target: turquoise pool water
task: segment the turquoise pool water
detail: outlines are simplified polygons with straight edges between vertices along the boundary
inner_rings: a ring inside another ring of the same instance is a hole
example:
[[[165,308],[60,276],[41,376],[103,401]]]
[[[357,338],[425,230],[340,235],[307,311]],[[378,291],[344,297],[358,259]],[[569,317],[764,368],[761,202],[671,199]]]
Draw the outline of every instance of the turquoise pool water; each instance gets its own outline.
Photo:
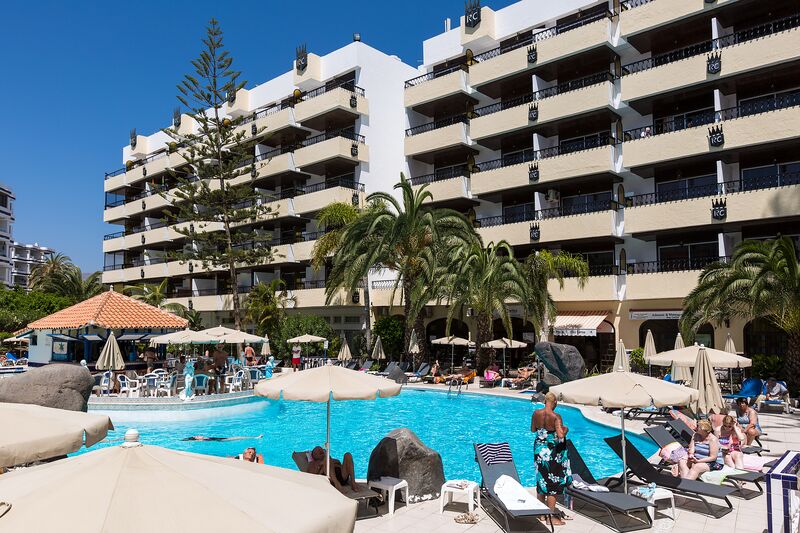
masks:
[[[339,458],[346,451],[353,453],[358,477],[365,477],[370,453],[380,439],[397,427],[407,427],[413,430],[426,445],[438,451],[442,456],[446,477],[480,480],[472,446],[474,442],[509,442],[523,482],[532,486],[535,475],[532,455],[533,437],[530,428],[531,413],[541,405],[521,400],[470,394],[448,396],[445,392],[404,390],[398,397],[373,401],[332,402],[332,455]],[[255,446],[269,464],[295,469],[291,456],[292,451],[305,450],[325,441],[326,404],[280,401],[263,401],[263,406],[236,414],[190,421],[115,423],[117,430],[109,435],[109,440],[92,448],[116,445],[130,426],[140,430],[142,442],[182,450],[220,456],[234,456],[248,446]],[[621,462],[602,440],[620,431],[587,420],[577,409],[561,406],[558,410],[570,430],[569,435],[597,478],[621,471]],[[193,435],[218,436],[255,436],[263,433],[263,438],[228,442],[201,442],[180,440]],[[631,436],[633,442],[646,456],[656,451],[654,445],[642,438]]]

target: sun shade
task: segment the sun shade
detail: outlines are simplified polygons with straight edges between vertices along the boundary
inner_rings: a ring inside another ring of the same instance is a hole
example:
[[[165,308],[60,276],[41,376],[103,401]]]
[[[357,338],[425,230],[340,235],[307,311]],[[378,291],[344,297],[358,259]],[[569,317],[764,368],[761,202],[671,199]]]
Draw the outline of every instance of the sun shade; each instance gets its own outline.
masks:
[[[610,324],[604,322],[609,313],[608,311],[589,311],[585,312],[576,312],[560,314],[557,316],[553,326],[555,336],[595,336],[599,333],[612,333],[612,329]]]

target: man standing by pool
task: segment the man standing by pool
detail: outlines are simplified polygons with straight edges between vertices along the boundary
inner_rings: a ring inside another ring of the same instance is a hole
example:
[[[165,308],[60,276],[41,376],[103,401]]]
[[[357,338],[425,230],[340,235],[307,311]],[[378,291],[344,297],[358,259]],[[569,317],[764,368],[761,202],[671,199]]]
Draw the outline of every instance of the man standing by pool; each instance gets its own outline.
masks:
[[[572,475],[566,447],[566,436],[569,430],[563,423],[561,416],[554,412],[558,402],[554,393],[548,392],[545,396],[545,407],[534,411],[531,422],[531,430],[535,435],[534,449],[536,469],[536,489],[540,501],[545,502],[552,511],[558,516],[563,516],[556,508],[556,496],[564,493],[564,488],[572,483]],[[562,518],[553,518],[553,525],[564,525]]]

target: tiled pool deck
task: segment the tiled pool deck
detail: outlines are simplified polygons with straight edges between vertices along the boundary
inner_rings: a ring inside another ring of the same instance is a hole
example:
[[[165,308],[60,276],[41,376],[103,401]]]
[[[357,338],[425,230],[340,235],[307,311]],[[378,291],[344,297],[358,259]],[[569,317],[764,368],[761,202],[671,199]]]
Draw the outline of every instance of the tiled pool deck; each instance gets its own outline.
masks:
[[[504,531],[481,509],[476,510],[481,519],[474,525],[462,525],[454,521],[455,516],[466,511],[466,500],[456,498],[455,503],[445,508],[444,513],[440,515],[438,500],[398,507],[392,517],[386,515],[386,507],[382,506],[380,516],[358,521],[354,530],[359,533],[413,532],[427,532],[448,533],[453,532],[492,533]],[[656,512],[654,526],[649,530],[657,532],[690,533],[698,532],[713,533],[760,533],[767,530],[766,495],[761,495],[749,500],[738,498],[731,498],[734,510],[722,518],[714,519],[692,511],[695,502],[676,495],[676,521],[671,520],[661,504]],[[761,414],[760,423],[768,435],[762,439],[763,445],[771,451],[764,456],[779,457],[785,451],[791,449],[800,450],[800,416],[780,414]],[[566,510],[574,518],[565,525],[555,528],[556,533],[588,533],[609,532],[613,530],[574,511]],[[595,407],[580,407],[587,417],[614,427],[619,427],[619,418],[608,414]],[[519,396],[515,391],[471,388],[470,392],[482,394],[493,394]],[[642,433],[644,424],[638,421],[626,422],[626,430]],[[550,531],[543,525],[536,525],[530,531]],[[435,386],[419,386],[425,388]]]

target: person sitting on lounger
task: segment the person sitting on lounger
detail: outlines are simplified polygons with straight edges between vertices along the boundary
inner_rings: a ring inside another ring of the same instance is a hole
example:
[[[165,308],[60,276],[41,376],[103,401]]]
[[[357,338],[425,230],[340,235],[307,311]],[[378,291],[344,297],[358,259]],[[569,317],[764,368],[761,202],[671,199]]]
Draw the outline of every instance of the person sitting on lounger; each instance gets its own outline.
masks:
[[[738,398],[736,401],[736,418],[738,423],[741,427],[746,437],[745,444],[749,446],[755,439],[761,435],[761,428],[759,424],[757,411],[748,405],[747,398]]]
[[[264,460],[262,454],[258,454],[255,447],[249,447],[244,450],[244,452],[235,458],[248,462],[251,462],[260,464],[264,464]]]
[[[531,378],[534,372],[533,368],[526,367],[522,367],[518,369],[518,376],[512,380],[511,384],[512,388],[517,388],[527,381]]]
[[[723,418],[722,425],[717,430],[717,434],[723,456],[724,464],[732,468],[744,470],[742,444],[745,440],[745,436],[738,424],[733,416],[728,415]]]
[[[765,401],[784,401],[788,403],[789,397],[788,391],[785,385],[777,382],[776,378],[770,376],[763,390],[763,394],[759,395],[756,400],[756,404]]]
[[[358,491],[360,487],[355,480],[353,457],[349,452],[344,454],[342,461],[331,457],[330,474],[329,476],[331,484],[342,493],[348,487],[354,491]],[[326,475],[326,456],[325,449],[320,446],[316,446],[312,451],[310,460],[308,463],[307,473],[319,475]]]
[[[697,429],[689,444],[688,453],[687,457],[680,460],[678,465],[681,478],[695,480],[702,474],[706,472],[721,470],[723,465],[717,462],[720,446],[719,441],[713,431],[711,424],[706,420],[700,420],[697,424]]]

